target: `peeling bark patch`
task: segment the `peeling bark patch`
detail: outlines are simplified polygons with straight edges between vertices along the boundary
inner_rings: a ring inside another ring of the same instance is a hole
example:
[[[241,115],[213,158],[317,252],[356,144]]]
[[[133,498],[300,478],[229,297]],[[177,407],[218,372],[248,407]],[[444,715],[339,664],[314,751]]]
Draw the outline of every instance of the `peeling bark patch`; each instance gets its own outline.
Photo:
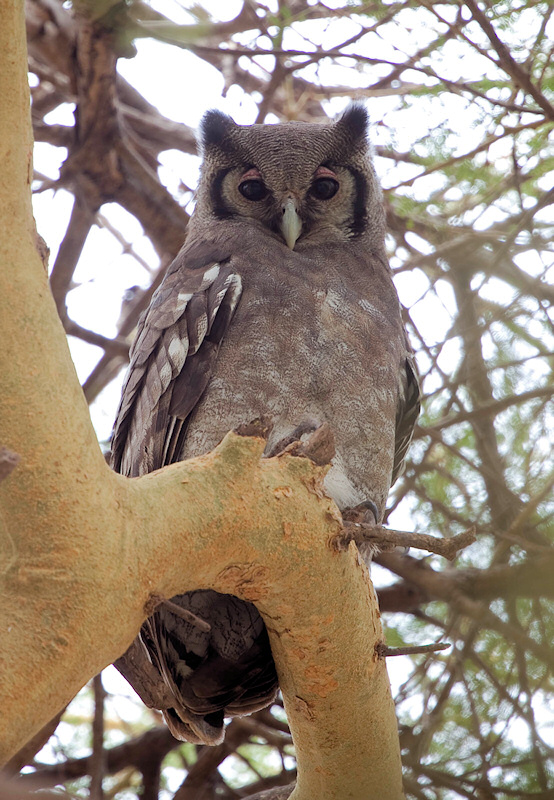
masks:
[[[48,265],[50,253],[50,249],[44,239],[35,230],[35,245],[38,253],[41,259],[45,271],[48,275]]]
[[[308,491],[314,494],[321,499],[329,497],[324,488],[323,482],[323,478],[319,476],[311,476],[302,480]]]
[[[41,645],[50,654],[65,654],[69,645],[69,639],[61,634],[57,634],[52,636],[48,641],[44,641]]]
[[[20,456],[16,453],[4,446],[0,446],[0,482],[9,476],[11,472],[15,469],[20,460]]]
[[[311,707],[309,703],[299,696],[295,696],[294,700],[294,704],[296,711],[304,716],[308,721],[312,722],[315,720],[316,716]]]
[[[317,652],[320,653],[324,652],[329,649],[330,646],[331,648],[331,643],[329,639],[323,639],[318,642]],[[331,617],[328,622],[332,622],[333,618]]]
[[[385,641],[380,641],[375,644],[374,651],[373,660],[375,661],[380,660],[384,660],[386,652],[387,647]]]
[[[308,688],[314,694],[320,697],[324,698],[333,692],[338,688],[338,682],[333,676],[333,670],[330,668],[322,668],[311,665],[306,668],[304,675],[311,682]]]
[[[279,487],[276,487],[273,491],[274,496],[278,499],[287,498],[292,496],[293,492],[291,487],[287,486],[283,486]]]
[[[225,581],[229,584],[229,593],[234,594],[242,599],[252,602],[258,601],[267,595],[267,591],[266,584],[270,577],[269,572],[267,568],[259,565],[249,564],[243,565],[231,565],[218,574],[218,579]]]

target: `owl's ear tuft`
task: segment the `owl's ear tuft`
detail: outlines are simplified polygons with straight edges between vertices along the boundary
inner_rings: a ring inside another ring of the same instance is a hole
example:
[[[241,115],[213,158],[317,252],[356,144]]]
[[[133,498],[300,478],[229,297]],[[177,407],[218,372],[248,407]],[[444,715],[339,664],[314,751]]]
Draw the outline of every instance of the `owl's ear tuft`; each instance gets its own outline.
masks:
[[[203,149],[209,148],[211,146],[221,146],[231,131],[237,127],[231,117],[216,109],[213,109],[206,112],[201,121],[199,136],[200,143]]]
[[[348,107],[336,124],[337,129],[346,137],[353,146],[365,142],[368,133],[369,123],[369,116],[365,107],[362,104],[356,103]]]

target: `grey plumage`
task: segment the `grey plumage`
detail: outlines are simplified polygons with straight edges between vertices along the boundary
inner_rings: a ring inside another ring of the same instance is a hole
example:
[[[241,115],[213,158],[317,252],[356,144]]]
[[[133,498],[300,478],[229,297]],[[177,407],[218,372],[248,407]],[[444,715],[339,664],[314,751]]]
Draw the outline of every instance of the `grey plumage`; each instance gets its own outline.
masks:
[[[337,123],[241,127],[220,112],[208,112],[203,121],[201,137],[203,163],[195,210],[185,242],[139,326],[112,440],[112,465],[125,475],[136,476],[212,449],[228,431],[261,416],[273,423],[266,451],[305,422],[331,425],[337,450],[325,486],[342,510],[368,501],[382,520],[388,490],[400,472],[419,408],[419,390],[384,247],[385,224],[380,190],[369,155],[365,109],[353,105]],[[210,622],[213,630],[205,635],[164,607],[146,621],[136,648],[143,648],[169,692],[172,706],[163,712],[175,736],[209,743],[220,740],[224,714],[247,713],[268,703],[275,696],[277,682],[265,629],[254,607],[230,597],[206,592],[191,592],[172,599]]]

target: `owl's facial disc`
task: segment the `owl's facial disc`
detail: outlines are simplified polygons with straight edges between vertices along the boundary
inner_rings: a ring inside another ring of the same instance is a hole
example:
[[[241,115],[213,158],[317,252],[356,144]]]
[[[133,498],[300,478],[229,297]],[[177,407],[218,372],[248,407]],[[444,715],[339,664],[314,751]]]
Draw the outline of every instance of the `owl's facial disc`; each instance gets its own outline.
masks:
[[[255,159],[263,158],[263,154],[248,151],[244,153],[243,166],[222,168],[214,177],[211,192],[211,198],[216,216],[223,219],[235,216],[244,220],[254,220],[265,229],[282,239],[291,250],[322,240],[328,241],[345,240],[353,234],[349,226],[352,216],[352,208],[356,191],[352,172],[349,168],[326,161],[322,164],[293,162],[290,168],[271,163],[264,172],[255,165]]]
[[[298,214],[295,200],[290,196],[283,204],[283,214],[281,228],[284,238],[289,248],[293,250],[302,228],[302,222]]]

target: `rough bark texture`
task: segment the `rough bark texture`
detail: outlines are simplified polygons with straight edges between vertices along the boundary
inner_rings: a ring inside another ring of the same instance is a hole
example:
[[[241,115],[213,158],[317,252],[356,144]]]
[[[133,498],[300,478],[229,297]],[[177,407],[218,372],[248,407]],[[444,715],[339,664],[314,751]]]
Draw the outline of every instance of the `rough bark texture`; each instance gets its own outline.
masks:
[[[139,629],[152,594],[172,595],[192,588],[211,588],[255,602],[269,629],[299,763],[295,798],[402,798],[399,749],[395,717],[383,660],[374,651],[382,635],[376,599],[354,545],[345,553],[336,553],[327,542],[340,528],[336,509],[320,490],[324,469],[290,456],[262,461],[263,440],[229,434],[213,453],[131,481],[109,471],[101,455],[37,249],[30,204],[31,138],[22,4],[5,1],[0,2],[0,95],[3,99],[0,121],[2,237],[0,241],[0,289],[1,351],[0,442],[20,457],[18,465],[0,485],[3,545],[0,634],[3,662],[0,674],[1,760],[6,760],[57,713],[87,680],[124,651]]]

